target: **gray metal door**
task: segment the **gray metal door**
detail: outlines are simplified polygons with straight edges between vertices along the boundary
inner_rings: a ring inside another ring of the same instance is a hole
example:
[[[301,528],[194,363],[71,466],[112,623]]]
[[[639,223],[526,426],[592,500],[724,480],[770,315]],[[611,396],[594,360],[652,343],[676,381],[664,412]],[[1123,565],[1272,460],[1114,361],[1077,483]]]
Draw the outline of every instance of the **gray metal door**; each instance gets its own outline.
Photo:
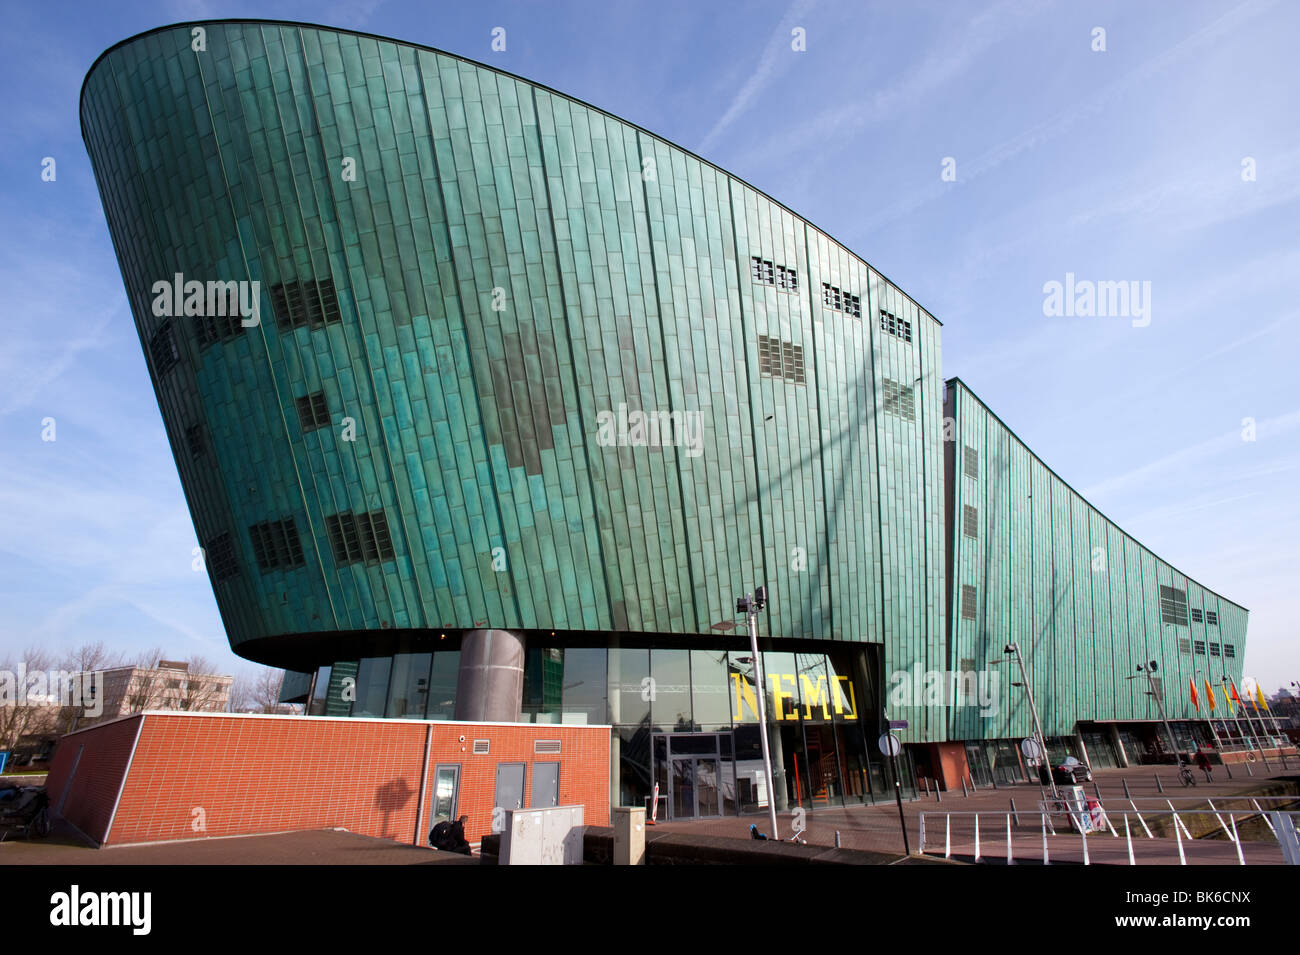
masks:
[[[495,797],[495,807],[507,810],[511,810],[521,808],[523,804],[525,775],[525,765],[521,763],[515,764],[499,764],[497,770]]]
[[[530,808],[537,808],[555,807],[559,805],[559,782],[558,778],[560,766],[558,762],[534,763],[534,780]]]

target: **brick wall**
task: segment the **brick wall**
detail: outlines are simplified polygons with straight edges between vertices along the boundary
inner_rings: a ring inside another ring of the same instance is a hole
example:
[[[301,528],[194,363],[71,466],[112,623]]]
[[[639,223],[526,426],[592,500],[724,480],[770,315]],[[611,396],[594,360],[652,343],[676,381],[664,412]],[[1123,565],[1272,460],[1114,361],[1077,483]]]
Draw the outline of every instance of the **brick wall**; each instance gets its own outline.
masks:
[[[532,799],[535,762],[560,762],[560,804],[583,804],[587,824],[608,825],[609,728],[605,727],[342,719],[216,714],[147,713],[111,832],[82,829],[107,845],[334,827],[405,842],[426,843],[437,765],[460,765],[458,814],[467,815],[466,836],[472,844],[491,831],[497,764],[526,763],[525,807]],[[111,746],[117,737],[97,735],[138,721],[139,717],[70,735],[61,745],[49,782],[52,802],[56,806],[66,778],[55,774],[84,743],[86,755]],[[103,787],[84,790],[79,769],[68,801],[106,815]],[[560,740],[560,754],[534,755],[535,740]],[[418,798],[429,740],[427,783],[423,807]],[[474,739],[489,739],[489,755],[473,754]]]
[[[51,808],[89,837],[103,843],[142,718],[137,715],[114,722],[100,725],[65,736],[59,743],[45,784]]]

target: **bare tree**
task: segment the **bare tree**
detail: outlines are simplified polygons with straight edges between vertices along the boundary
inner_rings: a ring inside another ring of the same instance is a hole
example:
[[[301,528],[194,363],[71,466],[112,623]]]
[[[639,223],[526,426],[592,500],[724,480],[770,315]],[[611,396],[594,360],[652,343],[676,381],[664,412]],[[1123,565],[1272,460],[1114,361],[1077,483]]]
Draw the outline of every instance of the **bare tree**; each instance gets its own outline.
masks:
[[[292,711],[288,705],[280,703],[280,696],[284,678],[284,671],[265,667],[260,674],[255,685],[254,700],[258,712],[265,713],[282,713]]]
[[[223,681],[216,679],[219,675],[216,665],[208,659],[202,656],[194,655],[188,661],[188,676],[182,681],[177,708],[184,710],[210,710],[222,695]]]
[[[234,675],[230,691],[228,708],[230,712],[237,713],[255,712],[255,685],[257,678],[245,668]]]
[[[94,711],[94,701],[91,697],[92,692],[99,693],[102,699],[104,686],[102,673],[127,665],[122,654],[109,651],[102,641],[83,644],[66,654],[59,665],[70,674],[75,674],[74,698],[60,700],[58,723],[60,735],[71,732],[80,727]],[[90,675],[100,673],[99,681],[95,681]]]
[[[36,694],[28,697],[28,690],[33,686],[28,676],[52,670],[52,658],[48,651],[38,647],[29,647],[18,658],[6,657],[0,664],[0,688],[6,698],[0,700],[0,750],[16,751],[24,738],[45,732],[57,732],[54,723],[58,711],[44,695]]]

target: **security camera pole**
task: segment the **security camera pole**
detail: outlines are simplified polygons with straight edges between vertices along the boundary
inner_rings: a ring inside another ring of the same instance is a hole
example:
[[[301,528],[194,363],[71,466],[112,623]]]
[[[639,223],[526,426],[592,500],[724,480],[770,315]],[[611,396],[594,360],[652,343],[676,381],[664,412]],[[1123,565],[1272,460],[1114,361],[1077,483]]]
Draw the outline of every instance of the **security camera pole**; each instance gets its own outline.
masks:
[[[757,614],[767,603],[766,586],[758,586],[754,593],[737,599],[737,612],[746,614],[754,666],[754,676],[765,777],[765,787],[769,812],[772,840],[779,840],[775,803],[774,781],[770,752],[765,707],[764,677],[757,635]]]

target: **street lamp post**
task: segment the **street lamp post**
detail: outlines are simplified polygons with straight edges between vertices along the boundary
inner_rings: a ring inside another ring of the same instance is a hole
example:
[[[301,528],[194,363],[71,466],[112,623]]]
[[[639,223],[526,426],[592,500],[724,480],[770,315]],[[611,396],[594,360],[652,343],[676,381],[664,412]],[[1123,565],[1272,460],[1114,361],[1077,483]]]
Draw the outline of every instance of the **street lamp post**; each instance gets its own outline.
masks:
[[[1137,664],[1137,670],[1148,678],[1149,694],[1155,701],[1163,723],[1169,736],[1176,759],[1178,768],[1182,769],[1184,764],[1183,757],[1164,710],[1161,695],[1156,689],[1153,676],[1158,668],[1157,662],[1153,660],[1146,664]]]
[[[770,823],[773,841],[779,839],[775,805],[774,779],[771,759],[766,715],[763,671],[757,636],[757,614],[767,603],[767,591],[765,586],[758,586],[754,592],[737,599],[736,612],[746,614],[754,664],[754,674],[760,733],[760,738],[763,757],[766,789]]]
[[[1031,687],[1018,643],[1013,642],[1006,645],[1004,653],[1013,654],[1018,663],[1031,712],[1040,751],[1040,757],[1043,766],[1047,768],[1047,774],[1053,800],[1059,800],[1059,795],[1048,757],[1046,741],[1043,733]]]

